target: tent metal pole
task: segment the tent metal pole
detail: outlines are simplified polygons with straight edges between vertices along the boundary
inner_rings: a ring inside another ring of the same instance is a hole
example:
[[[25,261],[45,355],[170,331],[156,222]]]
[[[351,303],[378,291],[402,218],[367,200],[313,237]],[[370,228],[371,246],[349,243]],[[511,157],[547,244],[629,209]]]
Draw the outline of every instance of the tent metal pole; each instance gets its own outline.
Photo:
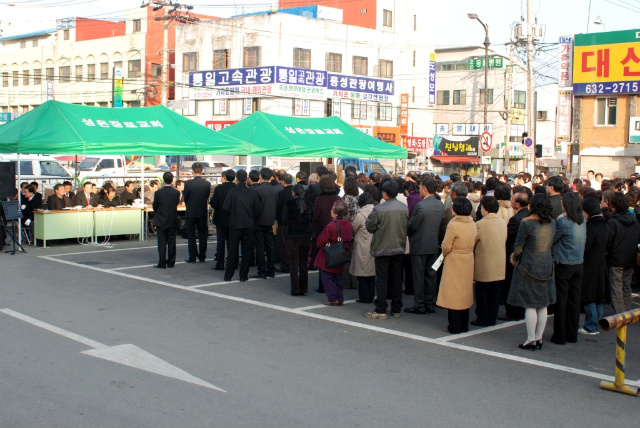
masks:
[[[16,167],[18,172],[17,179],[17,186],[19,190],[18,193],[18,201],[19,203],[21,207],[22,205],[22,195],[20,187],[21,179],[21,170],[20,166],[21,158],[21,154],[19,151],[17,154],[17,158]],[[21,228],[22,220],[21,222],[19,218],[18,223],[18,244],[20,245],[22,244],[21,237]]]
[[[144,186],[145,188],[144,179],[144,155],[141,158],[141,192],[142,206],[143,204],[142,210],[141,223],[142,221],[141,228],[141,234],[144,238],[144,242],[148,238],[145,233],[146,229],[146,214],[145,203]]]

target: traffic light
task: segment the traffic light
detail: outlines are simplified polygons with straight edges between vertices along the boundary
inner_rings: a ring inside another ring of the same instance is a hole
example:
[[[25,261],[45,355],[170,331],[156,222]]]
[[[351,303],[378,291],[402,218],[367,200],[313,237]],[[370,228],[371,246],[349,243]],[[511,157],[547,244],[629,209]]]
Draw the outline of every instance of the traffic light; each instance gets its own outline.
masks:
[[[536,144],[535,147],[535,157],[538,158],[542,157],[542,144]]]

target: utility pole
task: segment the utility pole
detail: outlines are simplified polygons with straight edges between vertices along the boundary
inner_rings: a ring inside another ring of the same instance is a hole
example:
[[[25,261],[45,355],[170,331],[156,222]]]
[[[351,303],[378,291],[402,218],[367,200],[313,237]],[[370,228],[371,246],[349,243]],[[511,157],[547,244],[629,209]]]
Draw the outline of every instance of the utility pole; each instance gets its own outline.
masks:
[[[161,76],[162,82],[162,92],[161,103],[166,106],[168,102],[169,89],[171,85],[169,81],[169,21],[176,21],[184,24],[198,22],[199,18],[190,16],[190,12],[193,8],[193,6],[178,3],[170,1],[160,0],[150,0],[146,3],[143,1],[141,8],[153,5],[153,12],[164,8],[164,16],[155,18],[156,21],[164,21],[162,59],[162,72]]]
[[[534,91],[533,68],[533,33],[534,29],[533,25],[531,0],[527,0],[527,17],[526,21],[527,29],[527,42],[526,46],[527,60],[527,125],[529,136],[533,141],[533,146],[535,151],[536,138],[535,133],[535,121],[536,119],[534,109]],[[531,153],[527,155],[529,165],[527,168],[528,172],[533,175],[535,172],[534,161],[536,155]]]
[[[514,53],[513,55],[514,47],[512,42],[510,45],[509,64],[507,70],[508,75],[507,78],[507,103],[506,110],[507,108],[506,131],[506,139],[504,157],[503,173],[508,175],[509,169],[509,149],[511,133],[511,116],[510,111],[513,104],[513,90],[514,68],[513,62],[514,58]]]

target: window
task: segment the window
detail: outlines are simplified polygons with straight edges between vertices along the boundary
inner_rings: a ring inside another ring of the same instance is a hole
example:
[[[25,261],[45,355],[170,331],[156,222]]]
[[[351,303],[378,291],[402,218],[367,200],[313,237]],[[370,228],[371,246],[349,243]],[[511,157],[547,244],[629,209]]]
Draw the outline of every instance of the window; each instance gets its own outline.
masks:
[[[487,89],[487,104],[493,104],[493,89]],[[485,94],[485,90],[480,88],[480,92],[479,101],[481,105],[484,105]]]
[[[23,75],[23,84],[24,86],[28,86],[30,82],[30,71],[28,70],[24,70],[22,71]]]
[[[2,86],[4,87],[8,87],[9,85],[9,79],[8,74],[7,72],[3,72],[2,75]]]
[[[162,65],[160,64],[156,64],[152,63],[151,66],[151,77],[156,78],[160,78],[162,74]]]
[[[69,175],[62,167],[57,161],[40,161],[41,175],[56,176],[68,177]]]
[[[617,98],[613,97],[608,97],[606,98],[596,98],[596,107],[595,111],[596,117],[596,125],[607,126],[616,125],[617,102]]]
[[[213,100],[213,115],[227,115],[228,111],[228,100],[226,99],[216,99],[218,100]]]
[[[225,69],[229,68],[229,49],[221,49],[219,50],[214,50],[214,58],[213,69]]]
[[[244,106],[243,107],[243,114],[246,115],[250,115],[255,112],[260,110],[259,109],[259,99],[257,98],[247,98],[243,99]]]
[[[311,68],[311,49],[295,48],[293,50],[293,67],[307,69]]]
[[[32,42],[32,47],[38,47],[38,39],[34,39]]]
[[[355,119],[366,119],[367,117],[367,103],[362,101],[353,101],[352,106],[352,118]]]
[[[47,81],[53,81],[54,77],[54,68],[46,68],[45,71],[45,77]]]
[[[63,39],[65,40],[69,40],[70,38],[70,31],[69,29],[65,29],[64,31],[63,29]]]
[[[379,77],[386,78],[393,78],[393,61],[379,59]]]
[[[437,104],[440,105],[449,105],[450,103],[450,91],[448,90],[445,90],[441,91],[437,91]]]
[[[388,27],[392,27],[392,11],[388,10],[383,10],[383,26]]]
[[[326,54],[326,67],[325,67],[327,71],[341,73],[342,71],[342,54],[336,53],[330,53],[330,52]]]
[[[13,71],[12,74],[12,86],[18,86],[19,84],[19,72],[17,71]]]
[[[82,77],[83,69],[82,65],[76,65],[75,68],[75,80],[76,82],[80,82],[82,81]]]
[[[515,90],[514,93],[514,97],[513,108],[521,109],[525,109],[526,107],[526,93],[525,91],[521,91]]]
[[[107,102],[98,102],[98,106],[101,107],[108,107],[109,105],[109,103]]]
[[[114,168],[115,166],[114,159],[102,159],[99,163],[99,169],[110,168]]]
[[[100,79],[108,79],[108,63],[100,63]]]
[[[87,80],[90,81],[94,81],[96,76],[96,71],[95,64],[88,64],[87,67]]]
[[[251,47],[245,47],[243,51],[243,67],[255,67],[260,66],[260,47],[256,46]]]
[[[368,57],[353,56],[353,73],[354,75],[358,75],[367,76],[368,74]]]
[[[544,121],[548,120],[547,119],[547,111],[537,111],[537,120]]]
[[[60,67],[59,70],[59,81],[62,82],[70,82],[71,78],[70,70],[70,66],[66,66],[64,67]]]
[[[185,52],[187,53],[183,53],[183,70],[184,72],[191,71],[196,71],[198,68],[198,53],[196,52]]]
[[[465,70],[465,72],[468,68],[468,65],[466,64],[455,64],[455,70],[458,71]]]
[[[41,83],[41,69],[34,69],[33,72],[34,79],[33,80],[33,84],[36,85],[40,85]]]
[[[465,105],[466,103],[466,91],[464,90],[454,90],[453,93],[453,105]]]
[[[22,49],[26,48],[26,41],[20,41],[20,49]]]
[[[32,161],[20,161],[20,174],[23,175],[33,175],[33,166]]]
[[[293,104],[293,116],[309,116],[310,114],[310,100],[306,99],[294,99],[292,100]]]
[[[454,69],[454,64],[437,64],[437,71],[453,71]]]
[[[122,63],[123,65],[122,61],[115,61],[114,64],[114,68],[119,69],[117,68],[122,69]]]
[[[136,60],[132,60],[128,61],[128,77],[131,78],[136,78],[141,77],[141,61],[142,60],[138,59]]]
[[[141,30],[141,19],[135,19],[132,21],[133,27],[133,32],[140,32]]]
[[[392,104],[390,103],[382,103],[378,104],[378,119],[382,121],[391,121],[392,119]]]

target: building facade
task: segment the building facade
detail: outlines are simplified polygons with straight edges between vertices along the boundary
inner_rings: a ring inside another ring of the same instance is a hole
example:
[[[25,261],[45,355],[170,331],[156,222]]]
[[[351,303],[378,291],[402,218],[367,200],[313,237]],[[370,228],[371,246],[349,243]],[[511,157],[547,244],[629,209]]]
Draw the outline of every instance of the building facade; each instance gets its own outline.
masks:
[[[380,9],[380,16],[386,15],[388,20],[379,22],[375,28],[347,25],[343,9],[315,6],[269,12],[203,22],[196,25],[180,26],[176,34],[176,106],[185,115],[200,123],[216,128],[239,120],[256,111],[291,116],[323,117],[334,115],[372,135],[394,144],[402,145],[403,135],[426,137],[431,134],[432,114],[428,107],[428,72],[430,47],[424,44],[426,31],[413,26],[415,12],[404,7],[400,16],[394,10]],[[407,101],[405,130],[401,128],[400,98],[403,93]]]

